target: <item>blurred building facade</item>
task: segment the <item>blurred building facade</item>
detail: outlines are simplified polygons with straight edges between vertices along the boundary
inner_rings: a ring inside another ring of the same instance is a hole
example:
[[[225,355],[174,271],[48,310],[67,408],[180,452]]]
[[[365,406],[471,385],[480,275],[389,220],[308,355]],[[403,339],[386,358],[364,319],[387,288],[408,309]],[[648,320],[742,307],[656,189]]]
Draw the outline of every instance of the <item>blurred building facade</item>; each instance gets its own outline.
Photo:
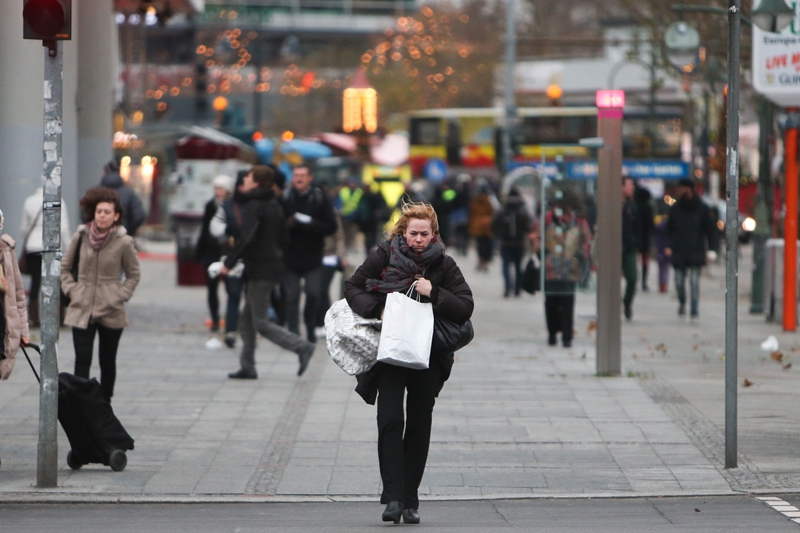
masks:
[[[137,110],[145,131],[169,130],[178,125],[198,124],[223,127],[228,132],[263,130],[275,134],[288,128],[304,134],[340,126],[341,93],[364,51],[372,46],[372,38],[395,25],[397,16],[415,9],[415,0],[206,0],[202,13],[164,16],[152,10],[144,15],[121,13],[117,15],[121,52],[120,111],[129,123]]]

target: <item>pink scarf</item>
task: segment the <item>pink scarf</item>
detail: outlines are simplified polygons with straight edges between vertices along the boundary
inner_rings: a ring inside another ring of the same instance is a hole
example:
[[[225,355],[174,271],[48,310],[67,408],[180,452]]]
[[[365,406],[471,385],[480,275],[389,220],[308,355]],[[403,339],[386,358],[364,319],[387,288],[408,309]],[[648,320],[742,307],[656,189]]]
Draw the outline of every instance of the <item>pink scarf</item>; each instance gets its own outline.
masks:
[[[89,238],[91,246],[95,249],[98,250],[104,243],[114,227],[114,225],[103,233],[99,232],[94,221],[89,223]]]

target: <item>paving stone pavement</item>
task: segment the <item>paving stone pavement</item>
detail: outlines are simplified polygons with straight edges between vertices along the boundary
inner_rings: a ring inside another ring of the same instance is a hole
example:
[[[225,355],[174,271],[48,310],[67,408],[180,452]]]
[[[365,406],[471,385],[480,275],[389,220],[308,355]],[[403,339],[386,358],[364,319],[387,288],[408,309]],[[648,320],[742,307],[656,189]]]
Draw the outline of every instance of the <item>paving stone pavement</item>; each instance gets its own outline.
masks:
[[[474,273],[472,257],[457,258],[475,293],[475,341],[458,354],[453,373],[437,401],[430,455],[420,494],[426,499],[724,494],[742,491],[778,491],[800,489],[796,369],[784,370],[757,348],[766,335],[777,334],[788,357],[797,339],[746,313],[747,300],[742,298],[740,369],[755,385],[740,390],[740,468],[728,471],[722,467],[723,388],[721,267],[712,266],[702,281],[701,322],[695,326],[677,321],[675,296],[647,293],[637,295],[634,321],[623,325],[623,377],[595,377],[593,335],[589,326],[594,307],[594,295],[578,295],[574,348],[547,347],[541,295],[503,299],[498,263],[486,274]],[[143,260],[143,280],[130,305],[131,325],[122,336],[114,410],[137,442],[122,473],[94,464],[73,472],[61,460],[58,489],[35,489],[38,388],[23,358],[10,379],[0,385],[0,490],[5,500],[126,499],[135,501],[349,499],[376,500],[381,488],[376,453],[375,410],[353,392],[355,381],[329,360],[321,340],[306,376],[296,378],[297,357],[262,341],[257,352],[259,380],[241,382],[225,378],[237,365],[237,351],[204,349],[205,288],[176,288],[172,261]],[[69,330],[61,330],[60,369],[71,371],[73,359]],[[63,458],[70,446],[59,429],[59,454]]]

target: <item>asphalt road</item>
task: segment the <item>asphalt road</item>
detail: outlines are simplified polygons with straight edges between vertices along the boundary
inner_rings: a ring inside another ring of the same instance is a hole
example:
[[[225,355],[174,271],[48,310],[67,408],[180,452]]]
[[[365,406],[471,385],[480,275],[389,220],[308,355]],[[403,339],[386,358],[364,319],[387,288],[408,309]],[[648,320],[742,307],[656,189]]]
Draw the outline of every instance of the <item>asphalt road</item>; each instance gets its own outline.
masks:
[[[62,533],[183,532],[199,533],[302,532],[328,533],[378,530],[385,527],[416,527],[429,532],[504,532],[517,531],[619,533],[680,532],[800,532],[800,525],[752,496],[669,498],[499,500],[495,501],[422,502],[421,510],[422,524],[418,526],[384,524],[379,518],[383,507],[377,503],[279,503],[221,504],[0,504],[0,530],[5,533],[53,531]],[[799,495],[778,495],[784,501],[798,503]]]

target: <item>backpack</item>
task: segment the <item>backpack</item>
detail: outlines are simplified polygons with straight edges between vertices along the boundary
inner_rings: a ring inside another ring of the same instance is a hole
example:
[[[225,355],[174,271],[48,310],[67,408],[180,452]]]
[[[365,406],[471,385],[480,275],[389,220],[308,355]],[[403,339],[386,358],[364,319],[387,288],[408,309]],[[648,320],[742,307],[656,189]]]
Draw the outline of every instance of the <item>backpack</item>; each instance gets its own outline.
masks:
[[[500,238],[504,241],[514,241],[518,239],[517,214],[515,211],[509,211],[501,214],[500,227]]]

